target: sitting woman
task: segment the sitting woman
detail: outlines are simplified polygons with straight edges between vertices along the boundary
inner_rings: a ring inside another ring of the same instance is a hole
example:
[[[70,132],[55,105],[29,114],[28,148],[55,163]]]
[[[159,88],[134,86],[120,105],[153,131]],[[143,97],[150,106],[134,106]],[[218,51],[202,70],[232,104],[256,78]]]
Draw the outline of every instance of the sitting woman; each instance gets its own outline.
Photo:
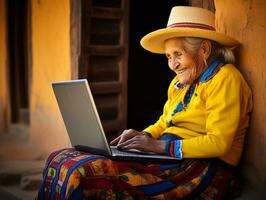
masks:
[[[140,132],[132,129],[126,130],[110,143],[122,149],[134,149],[168,155],[179,158],[180,162],[167,164],[153,163],[122,162],[114,161],[102,156],[94,155],[72,149],[64,149],[53,153],[49,156],[44,172],[44,179],[38,194],[38,199],[179,199],[183,198],[190,199],[228,199],[233,198],[238,187],[238,183],[235,170],[241,156],[245,134],[249,123],[249,116],[252,106],[251,91],[243,77],[233,64],[234,56],[230,48],[238,44],[234,39],[215,31],[214,22],[214,15],[210,11],[199,8],[189,7],[174,7],[171,12],[167,27],[150,33],[141,40],[141,45],[149,51],[166,55],[169,67],[176,75],[170,84],[168,91],[168,99],[164,106],[162,114],[157,122]]]

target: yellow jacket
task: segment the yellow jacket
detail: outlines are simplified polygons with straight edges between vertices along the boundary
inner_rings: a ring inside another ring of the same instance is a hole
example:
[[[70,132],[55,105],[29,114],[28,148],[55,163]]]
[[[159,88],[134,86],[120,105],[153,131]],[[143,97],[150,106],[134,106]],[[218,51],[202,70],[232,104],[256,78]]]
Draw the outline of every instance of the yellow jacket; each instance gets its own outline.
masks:
[[[165,133],[171,133],[183,138],[180,146],[183,158],[201,158],[218,157],[230,164],[235,165],[239,162],[242,152],[245,134],[249,123],[249,114],[252,108],[252,94],[250,89],[240,72],[231,64],[226,64],[217,71],[212,73],[208,80],[200,81],[195,85],[195,89],[190,101],[185,108],[173,115],[173,111],[179,103],[184,101],[185,95],[190,85],[182,87],[177,87],[178,81],[177,75],[172,81],[168,90],[168,99],[164,106],[163,113],[156,123],[146,128],[144,131],[150,133],[154,138],[158,138]],[[168,126],[171,121],[172,126]]]

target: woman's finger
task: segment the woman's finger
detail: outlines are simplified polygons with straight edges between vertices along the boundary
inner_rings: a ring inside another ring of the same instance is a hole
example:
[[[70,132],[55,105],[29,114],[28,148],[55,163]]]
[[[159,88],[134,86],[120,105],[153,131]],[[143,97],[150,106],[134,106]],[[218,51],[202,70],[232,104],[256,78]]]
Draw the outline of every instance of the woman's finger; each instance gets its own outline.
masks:
[[[118,143],[119,146],[122,142],[123,144],[124,142],[129,140],[139,134],[141,132],[136,131],[132,129],[127,129],[129,130],[126,130],[122,133],[121,138]]]
[[[126,129],[119,135],[121,136],[119,136],[110,142],[111,145],[118,145],[119,144],[121,140],[125,140],[123,139],[124,135],[129,131]]]
[[[144,138],[142,138],[146,136],[138,135],[136,136],[131,138],[125,141],[118,144],[119,149],[120,148],[123,148],[128,145],[135,142],[143,142],[144,140]]]
[[[117,145],[120,140],[121,136],[122,135],[119,136],[110,142],[110,145]]]

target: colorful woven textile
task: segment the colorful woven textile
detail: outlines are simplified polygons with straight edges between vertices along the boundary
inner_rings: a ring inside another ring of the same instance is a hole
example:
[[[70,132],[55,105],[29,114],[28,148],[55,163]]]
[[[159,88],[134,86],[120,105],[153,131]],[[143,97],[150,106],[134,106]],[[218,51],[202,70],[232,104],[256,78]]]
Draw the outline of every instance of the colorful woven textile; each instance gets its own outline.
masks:
[[[43,181],[38,194],[38,199],[132,199],[178,199],[182,198],[189,199],[221,199],[229,191],[229,187],[234,190],[235,180],[229,171],[224,168],[215,160],[210,160],[204,159],[200,160],[190,159],[185,159],[176,164],[154,164],[113,161],[102,156],[94,155],[72,149],[64,149],[53,153],[48,158],[43,174]]]

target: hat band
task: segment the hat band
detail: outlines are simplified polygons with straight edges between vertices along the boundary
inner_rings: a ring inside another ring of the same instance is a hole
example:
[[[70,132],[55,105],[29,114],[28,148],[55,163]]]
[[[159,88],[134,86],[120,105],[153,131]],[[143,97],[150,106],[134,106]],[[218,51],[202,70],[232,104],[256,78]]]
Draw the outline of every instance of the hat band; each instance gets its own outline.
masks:
[[[185,28],[183,27],[188,28],[196,28],[215,31],[217,30],[213,27],[209,25],[205,24],[198,23],[186,22],[182,22],[180,23],[176,23],[168,25],[167,28],[174,28],[181,27]]]

